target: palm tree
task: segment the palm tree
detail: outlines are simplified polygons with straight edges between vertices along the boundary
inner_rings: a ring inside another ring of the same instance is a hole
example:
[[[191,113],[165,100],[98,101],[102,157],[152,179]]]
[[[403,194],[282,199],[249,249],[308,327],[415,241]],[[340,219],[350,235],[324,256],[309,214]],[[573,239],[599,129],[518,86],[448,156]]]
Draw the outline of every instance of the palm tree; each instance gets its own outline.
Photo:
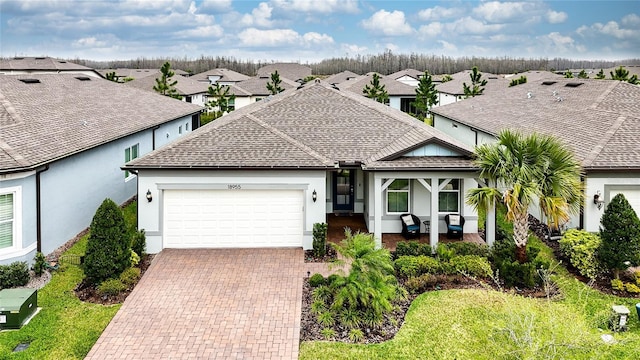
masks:
[[[496,143],[476,146],[474,164],[480,168],[480,177],[489,181],[488,185],[470,190],[467,196],[467,203],[475,208],[487,206],[499,201],[506,206],[506,220],[513,222],[514,228],[513,239],[516,245],[516,259],[522,263],[527,262],[526,247],[528,236],[528,210],[539,198],[539,206],[549,226],[555,227],[567,221],[570,215],[579,210],[583,197],[580,179],[582,172],[579,164],[570,151],[566,148],[554,137],[535,133],[526,136],[520,133],[504,129],[499,135]]]

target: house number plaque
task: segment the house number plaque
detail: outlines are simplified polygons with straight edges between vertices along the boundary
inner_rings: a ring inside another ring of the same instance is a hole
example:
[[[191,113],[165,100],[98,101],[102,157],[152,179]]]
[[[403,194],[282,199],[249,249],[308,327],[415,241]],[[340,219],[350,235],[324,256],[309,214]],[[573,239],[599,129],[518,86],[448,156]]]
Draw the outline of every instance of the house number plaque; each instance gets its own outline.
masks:
[[[228,189],[231,190],[238,190],[242,189],[241,185],[239,184],[228,184]]]

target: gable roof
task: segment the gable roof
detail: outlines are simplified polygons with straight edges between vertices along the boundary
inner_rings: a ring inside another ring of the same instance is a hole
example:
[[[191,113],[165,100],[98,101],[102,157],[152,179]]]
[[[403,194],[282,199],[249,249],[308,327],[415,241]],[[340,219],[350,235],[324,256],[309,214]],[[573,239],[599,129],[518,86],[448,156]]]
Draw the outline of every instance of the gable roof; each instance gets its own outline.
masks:
[[[390,96],[409,96],[416,97],[415,88],[386,76],[380,75],[380,83],[385,86],[385,89]],[[339,88],[348,91],[358,94],[363,96],[363,90],[366,85],[370,85],[374,72],[369,73],[361,76],[353,80],[348,81],[338,85]]]
[[[453,80],[438,84],[436,84],[436,90],[439,92],[458,96],[459,95],[464,95],[463,87],[464,83],[470,86],[471,82],[470,76],[471,72],[469,69],[452,75]],[[484,88],[483,96],[487,94],[504,88],[509,86],[510,80],[507,80],[502,76],[497,75],[480,71],[482,80],[487,80],[487,84]]]
[[[234,111],[206,125],[177,141],[129,163],[126,167],[135,169],[152,168],[190,169],[194,168],[263,169],[330,169],[341,163],[359,164],[368,169],[391,169],[387,164],[396,160],[403,161],[402,152],[430,142],[437,142],[463,155],[442,160],[426,157],[407,160],[413,170],[416,165],[425,168],[445,166],[448,162],[457,164],[459,169],[471,169],[470,154],[473,149],[400,111],[355,94],[337,90],[325,82],[315,81],[298,89],[292,89]]]
[[[336,74],[335,74],[325,79],[324,81],[330,84],[338,84],[358,78],[361,75],[359,75],[347,70],[346,70]]]
[[[31,74],[27,75],[0,75],[0,172],[15,172],[32,169],[42,165],[138,132],[169,121],[200,112],[202,107],[101,79],[73,74]],[[35,79],[39,82],[25,83],[20,79]]]
[[[96,77],[102,77],[101,74],[92,68],[64,60],[47,57],[13,57],[15,58],[0,59],[0,73],[8,71],[10,75],[13,71],[32,73],[45,72],[75,72],[94,73]]]
[[[527,133],[532,132],[554,135],[570,147],[587,171],[619,169],[640,169],[640,91],[640,87],[624,82],[609,80],[551,78],[511,87],[456,103],[434,108],[432,112],[490,134],[496,134],[503,129],[516,129]]]
[[[191,78],[198,81],[209,81],[209,76],[218,76],[221,78],[217,81],[228,82],[237,82],[249,79],[250,77],[241,73],[231,70],[224,68],[216,68],[201,73],[195,74],[190,77]]]
[[[238,88],[253,96],[268,96],[272,94],[267,90],[266,85],[270,80],[270,74],[269,76],[259,77],[254,77],[238,82],[234,85]],[[286,90],[300,86],[300,84],[290,80],[286,78],[280,77],[281,82],[280,87]]]
[[[125,78],[139,79],[144,77],[153,75],[157,73],[160,69],[139,69],[121,68],[116,69],[102,69],[98,71],[102,76],[106,78],[107,73],[115,72],[116,77],[124,79]]]
[[[209,84],[196,81],[190,78],[179,75],[175,75],[170,79],[173,81],[178,81],[174,87],[177,90],[178,94],[182,96],[207,93],[208,91]],[[125,86],[132,86],[143,90],[155,92],[153,88],[156,84],[156,78],[160,78],[162,75],[161,71],[156,71],[150,75],[146,76],[124,83]]]
[[[260,77],[268,76],[277,70],[281,78],[285,78],[293,81],[305,79],[308,76],[312,75],[312,70],[310,67],[296,63],[275,63],[273,64],[265,65],[257,70],[257,76]]]
[[[396,80],[404,76],[408,76],[413,78],[417,80],[419,80],[424,73],[424,72],[419,71],[414,69],[404,69],[388,75],[387,76],[392,79]]]

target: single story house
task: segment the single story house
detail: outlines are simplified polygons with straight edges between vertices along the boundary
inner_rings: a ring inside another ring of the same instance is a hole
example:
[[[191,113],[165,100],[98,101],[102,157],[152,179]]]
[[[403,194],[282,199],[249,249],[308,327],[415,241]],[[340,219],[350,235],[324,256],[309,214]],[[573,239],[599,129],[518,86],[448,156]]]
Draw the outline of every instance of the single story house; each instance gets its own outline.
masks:
[[[175,75],[170,78],[170,82],[176,81],[177,82],[174,86],[178,95],[182,96],[182,101],[195,104],[205,108],[207,102],[208,84],[196,81],[190,78],[179,75]],[[133,87],[152,92],[157,93],[153,88],[157,84],[156,79],[160,78],[163,74],[157,70],[155,72],[149,75],[126,82],[124,85]]]
[[[166,248],[300,247],[311,250],[313,224],[327,222],[327,214],[363,214],[368,230],[373,233],[379,247],[383,233],[401,233],[400,214],[411,213],[428,222],[431,245],[438,244],[438,234],[446,232],[444,216],[452,213],[464,215],[466,221],[464,233],[477,233],[478,214],[463,201],[466,190],[477,186],[477,170],[471,162],[472,148],[402,112],[348,91],[341,91],[327,83],[316,80],[232,112],[165,147],[127,163],[122,169],[138,173],[138,196],[143,199],[150,192],[152,201],[139,201],[138,212],[139,227],[146,230],[148,251],[154,253]],[[426,228],[421,222],[420,229],[424,234]]]
[[[270,77],[271,74],[277,71],[280,77],[288,79],[294,81],[301,81],[308,77],[312,75],[312,69],[308,66],[296,63],[274,63],[263,66],[257,70],[257,77]]]
[[[328,83],[333,85],[337,85],[350,81],[354,80],[360,76],[360,75],[357,74],[347,70],[346,70],[336,74],[334,74],[324,79],[324,81]]]
[[[416,98],[415,87],[403,83],[382,75],[380,75],[380,81],[381,85],[384,85],[389,97],[389,101],[388,105],[392,108],[400,110],[406,113],[414,113],[415,111],[412,105]],[[340,89],[358,94],[364,97],[363,90],[368,84],[370,87],[374,72],[372,72],[354,79],[337,85]]]
[[[0,265],[16,261],[32,261],[37,250],[49,254],[88,227],[96,210],[105,198],[111,198],[117,203],[125,202],[137,193],[135,172],[122,172],[120,167],[125,163],[184,136],[199,126],[201,107],[84,74],[49,74],[0,75]]]
[[[443,132],[470,146],[494,141],[496,135],[503,129],[510,128],[528,133],[536,132],[555,136],[570,148],[581,163],[585,174],[583,179],[586,198],[581,213],[571,220],[568,226],[594,232],[598,231],[605,205],[618,193],[623,193],[639,215],[640,208],[640,87],[622,81],[551,77],[495,91],[454,104],[439,107],[432,110],[435,115],[434,127]]]
[[[68,73],[99,78],[104,77],[99,72],[92,68],[77,64],[64,60],[47,57],[13,57],[15,58],[0,59],[0,75],[40,74],[47,74]]]
[[[241,73],[231,70],[224,68],[216,68],[201,73],[195,74],[190,77],[194,80],[212,85],[218,83],[221,85],[232,85],[240,81],[246,80],[250,78],[250,77]]]
[[[438,103],[435,107],[457,102],[465,99],[464,88],[465,83],[469,86],[471,86],[470,69],[450,75],[454,79],[436,85],[436,89],[438,93]],[[482,95],[486,95],[495,91],[499,92],[503,89],[509,86],[510,80],[506,80],[503,76],[487,73],[480,72],[482,75],[480,80],[487,80],[487,85],[483,87],[485,89]]]
[[[235,108],[238,109],[247,105],[263,99],[271,95],[270,91],[267,89],[267,85],[271,80],[270,75],[263,75],[265,76],[252,77],[248,79],[235,83],[231,89],[232,93],[236,94]],[[280,77],[281,82],[279,86],[285,90],[296,88],[301,84],[281,76]],[[243,94],[249,94],[247,96]]]

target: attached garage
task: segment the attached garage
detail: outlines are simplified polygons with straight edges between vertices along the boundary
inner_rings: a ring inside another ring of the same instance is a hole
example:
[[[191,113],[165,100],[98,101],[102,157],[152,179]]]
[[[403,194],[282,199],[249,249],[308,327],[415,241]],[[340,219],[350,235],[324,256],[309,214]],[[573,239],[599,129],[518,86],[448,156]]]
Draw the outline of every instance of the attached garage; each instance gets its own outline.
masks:
[[[611,199],[620,193],[624,195],[626,199],[630,204],[637,214],[640,216],[640,186],[626,186],[624,187],[611,187],[609,194]]]
[[[163,218],[164,248],[247,248],[270,247],[301,247],[303,243],[304,207],[303,202],[303,191],[299,190],[165,190],[163,197]]]

